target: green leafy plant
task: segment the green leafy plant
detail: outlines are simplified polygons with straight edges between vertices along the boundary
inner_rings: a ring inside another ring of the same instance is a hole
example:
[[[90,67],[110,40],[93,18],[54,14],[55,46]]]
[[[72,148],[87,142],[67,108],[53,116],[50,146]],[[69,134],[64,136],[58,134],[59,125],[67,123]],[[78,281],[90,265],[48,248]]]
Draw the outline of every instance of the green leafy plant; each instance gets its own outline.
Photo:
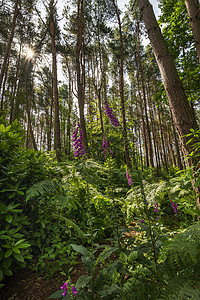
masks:
[[[2,281],[5,275],[10,276],[18,269],[26,266],[26,259],[31,259],[33,255],[30,255],[30,244],[26,241],[23,227],[29,225],[29,222],[27,221],[27,217],[23,214],[21,209],[18,210],[19,204],[14,204],[14,201],[7,206],[0,201],[0,219],[1,223],[0,240],[0,261],[1,265],[0,272],[0,281]]]

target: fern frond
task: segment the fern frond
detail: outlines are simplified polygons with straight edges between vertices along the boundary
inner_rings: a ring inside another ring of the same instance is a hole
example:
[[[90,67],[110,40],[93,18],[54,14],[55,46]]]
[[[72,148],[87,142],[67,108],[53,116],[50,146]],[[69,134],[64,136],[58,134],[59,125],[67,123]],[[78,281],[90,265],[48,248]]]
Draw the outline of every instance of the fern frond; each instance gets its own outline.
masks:
[[[41,196],[45,194],[50,194],[54,192],[58,189],[58,185],[53,181],[49,180],[44,180],[39,182],[38,182],[31,186],[26,192],[26,201],[28,201],[32,198],[37,198],[35,197]]]
[[[164,243],[163,244],[162,253],[160,257],[161,260],[164,260],[166,268],[171,272],[172,271],[178,272],[187,273],[191,274],[194,269],[198,269],[200,266],[200,259],[199,261],[200,253],[200,223],[191,226],[182,232],[178,234],[172,239]]]
[[[189,280],[181,280],[177,279],[176,281],[172,280],[168,282],[166,287],[165,290],[157,300],[189,300],[187,299],[199,300],[200,298],[200,285],[198,282],[194,282]]]
[[[85,233],[80,229],[78,225],[77,225],[71,220],[63,216],[59,215],[54,215],[55,218],[62,220],[65,222],[66,226],[73,228],[73,230],[77,233],[80,238],[84,238],[85,237]]]
[[[70,210],[73,209],[77,210],[79,205],[79,207],[81,207],[81,203],[78,202],[77,198],[72,197],[72,195],[58,195],[60,194],[54,196],[54,197],[57,208],[62,209],[66,208]]]

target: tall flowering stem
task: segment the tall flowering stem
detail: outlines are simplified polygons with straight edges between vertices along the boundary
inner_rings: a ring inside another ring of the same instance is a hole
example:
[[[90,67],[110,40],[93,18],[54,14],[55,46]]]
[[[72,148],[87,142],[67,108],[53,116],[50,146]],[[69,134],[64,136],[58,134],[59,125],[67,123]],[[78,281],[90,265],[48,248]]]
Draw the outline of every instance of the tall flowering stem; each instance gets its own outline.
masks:
[[[112,108],[110,108],[108,103],[109,102],[105,101],[105,112],[107,116],[110,120],[111,125],[115,127],[119,127],[120,124],[118,120],[113,113]]]
[[[174,201],[171,200],[173,199],[170,199],[171,206],[174,210],[174,213],[177,214],[178,213],[177,208],[177,203],[176,205]]]
[[[76,157],[78,157],[79,155],[83,156],[85,155],[83,143],[82,138],[83,140],[83,135],[82,131],[80,127],[80,126],[79,122],[76,128],[76,123],[75,121],[73,125],[74,129],[72,137],[73,139],[74,155]]]
[[[109,142],[110,145],[111,143],[111,141],[110,140],[107,142],[105,137],[103,137],[103,144],[102,145],[104,157],[106,158],[106,156],[108,149],[108,142]],[[110,148],[110,153],[113,154],[113,152]]]
[[[155,203],[154,208],[155,206],[154,212],[155,212],[159,213],[158,204],[155,199]],[[157,216],[157,222],[159,220],[159,216]]]
[[[128,171],[126,168],[126,178],[127,176],[129,186],[131,186],[132,182],[133,183],[132,179],[132,175],[128,173]]]
[[[62,292],[63,291],[62,295],[64,296],[62,297],[65,297],[67,293],[67,288],[69,284],[69,281],[68,281],[66,282],[65,282],[61,288]]]

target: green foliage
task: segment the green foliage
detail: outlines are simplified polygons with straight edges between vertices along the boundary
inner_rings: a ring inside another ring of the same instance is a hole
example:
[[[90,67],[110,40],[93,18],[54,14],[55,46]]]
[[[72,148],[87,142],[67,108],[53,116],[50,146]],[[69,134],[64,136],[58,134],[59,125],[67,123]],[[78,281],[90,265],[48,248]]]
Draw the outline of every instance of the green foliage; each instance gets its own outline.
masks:
[[[200,224],[198,223],[191,226],[182,232],[176,235],[168,241],[162,245],[162,254],[160,259],[165,262],[165,266],[170,269],[171,275],[183,277],[185,276],[188,278],[192,279],[198,278],[199,274],[200,258],[199,260],[200,255],[199,250],[200,252]]]
[[[176,63],[176,65],[179,71],[180,77],[184,85],[185,91],[189,100],[194,102],[198,99],[199,95],[199,69],[198,58],[197,53],[195,47],[195,42],[189,20],[189,18],[184,0],[163,0],[161,7],[161,15],[159,19],[159,23],[163,26],[162,31],[166,41]]]
[[[120,166],[116,159],[107,158],[105,162],[97,162],[93,160],[57,163],[53,156],[27,149],[21,149],[18,136],[14,136],[15,129],[9,128],[10,134],[5,134],[6,126],[2,130],[7,137],[7,145],[2,146],[3,154],[0,161],[1,171],[0,188],[1,211],[0,252],[1,266],[0,276],[2,280],[5,275],[11,275],[17,268],[25,266],[26,259],[31,258],[30,247],[35,259],[31,267],[40,275],[51,277],[61,274],[69,278],[71,270],[75,268],[79,255],[88,274],[80,277],[75,285],[78,292],[76,299],[166,299],[170,294],[170,299],[176,298],[199,297],[198,282],[200,265],[199,256],[199,223],[191,226],[183,232],[181,228],[187,227],[189,223],[197,221],[198,212],[195,207],[195,194],[191,188],[190,181],[191,177],[187,174],[188,170],[179,172],[174,176],[174,170],[164,179],[155,179],[154,169],[147,170],[142,174],[135,169],[132,173],[133,184],[131,188],[128,187],[125,165]],[[176,215],[170,203],[170,199],[178,205],[178,214]],[[134,227],[123,228],[122,224],[129,224],[134,221],[139,224]],[[123,233],[136,232],[131,238],[125,238]],[[154,212],[155,202],[158,203],[159,213]],[[110,245],[103,245],[106,238]],[[61,297],[62,293],[58,291],[56,297]],[[68,299],[72,299],[72,294],[68,294]],[[9,148],[9,161],[6,155]],[[14,152],[10,151],[13,144]],[[142,225],[141,219],[146,219]],[[155,219],[159,216],[159,221]]]
[[[191,182],[191,178],[188,178],[186,171],[179,171],[176,176],[164,181],[160,181],[156,183],[150,183],[143,180],[145,195],[147,201],[148,209],[150,209],[151,215],[154,219],[158,216],[154,211],[155,200],[159,204],[160,212],[159,216],[161,221],[166,225],[187,226],[193,220],[197,220],[198,215],[199,213],[196,207],[195,193],[192,189]],[[140,214],[145,205],[142,199],[141,186],[136,186],[128,192],[128,193],[123,206],[123,210],[125,214],[127,222],[130,222],[133,217]],[[178,214],[175,216],[174,211],[171,205],[170,200],[174,201],[178,206]]]
[[[39,196],[49,195],[53,193],[56,193],[58,189],[58,185],[57,187],[56,182],[49,180],[44,180],[39,182],[38,182],[34,184],[28,189],[27,188],[26,195],[26,201],[28,201],[32,198],[35,198]]]
[[[26,216],[22,213],[22,209],[19,209],[19,204],[14,204],[14,202],[10,203],[8,206],[0,202],[0,221],[1,225],[0,238],[0,281],[2,281],[5,275],[10,277],[16,270],[26,266],[26,260],[32,258],[32,255],[30,255],[30,249],[29,249],[31,245],[26,241],[25,237],[26,229],[29,224]]]
[[[3,118],[0,118],[0,162],[3,160],[8,160],[10,156],[14,154],[17,149],[23,144],[24,134],[24,132],[21,127],[21,126],[16,119],[11,125],[6,126],[4,123]]]

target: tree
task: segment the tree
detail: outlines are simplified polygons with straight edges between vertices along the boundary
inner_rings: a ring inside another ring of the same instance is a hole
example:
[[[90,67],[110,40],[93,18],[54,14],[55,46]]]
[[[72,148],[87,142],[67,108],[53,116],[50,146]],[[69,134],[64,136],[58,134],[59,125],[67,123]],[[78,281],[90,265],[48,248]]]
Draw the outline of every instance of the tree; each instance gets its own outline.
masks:
[[[54,130],[55,134],[54,135],[55,143],[56,155],[57,161],[60,161],[61,144],[60,137],[60,129],[59,110],[59,103],[58,94],[57,75],[57,64],[56,53],[55,36],[55,32],[54,7],[55,7],[54,0],[51,0],[49,4],[50,16],[50,26],[51,40],[52,54],[53,66],[52,70],[53,76],[53,87],[54,107],[54,120],[55,124],[54,125]]]
[[[190,140],[186,135],[190,133],[190,129],[197,129],[198,127],[195,117],[187,99],[184,90],[182,83],[178,75],[174,62],[163,37],[159,26],[157,22],[151,5],[148,0],[137,0],[138,5],[145,24],[146,28],[156,59],[162,78],[166,93],[172,113],[173,117],[179,136],[182,146],[185,157],[191,152],[192,148],[192,143],[186,143]]]
[[[174,121],[179,137],[182,146],[182,150],[185,157],[191,153],[193,149],[193,144],[198,141],[189,142],[189,136],[191,128],[195,130],[199,128],[198,127],[193,111],[186,97],[182,83],[179,77],[172,57],[170,53],[163,37],[159,26],[157,22],[151,5],[148,0],[137,0],[138,5],[145,24],[146,28],[154,53],[162,78],[171,111]],[[196,159],[194,158],[187,161],[189,165],[196,165]],[[195,191],[199,194],[199,187],[195,188],[195,180],[192,180],[192,184]],[[197,204],[198,208],[200,208],[200,202],[198,197]]]
[[[193,33],[196,45],[197,52],[199,59],[199,65],[200,63],[200,16],[199,1],[197,0],[185,0],[185,2],[187,9],[190,21],[191,26]]]
[[[86,154],[89,156],[89,149],[87,139],[87,135],[85,123],[84,112],[84,68],[83,70],[84,64],[83,60],[84,54],[84,43],[83,39],[84,29],[84,1],[82,0],[78,0],[77,5],[77,33],[76,54],[76,63],[77,79],[78,99],[79,108],[80,120],[80,125],[82,130],[83,136],[83,143]]]
[[[11,28],[11,31],[9,39],[7,45],[6,50],[5,52],[3,61],[0,74],[0,92],[1,90],[3,78],[5,74],[6,68],[8,61],[10,53],[12,41],[13,41],[14,34],[16,21],[18,14],[19,10],[18,9],[19,0],[15,0],[14,12],[13,17]]]
[[[123,67],[124,69],[123,56],[123,47],[124,49],[123,42],[122,29],[119,11],[117,6],[115,2],[115,0],[112,0],[113,4],[115,8],[116,13],[119,27],[120,43],[120,57],[119,76],[119,87],[120,91],[121,107],[122,118],[123,128],[123,133],[124,137],[123,138],[124,142],[124,146],[125,160],[128,167],[131,167],[131,163],[129,153],[127,138],[127,131],[126,120],[124,100],[124,74]]]

